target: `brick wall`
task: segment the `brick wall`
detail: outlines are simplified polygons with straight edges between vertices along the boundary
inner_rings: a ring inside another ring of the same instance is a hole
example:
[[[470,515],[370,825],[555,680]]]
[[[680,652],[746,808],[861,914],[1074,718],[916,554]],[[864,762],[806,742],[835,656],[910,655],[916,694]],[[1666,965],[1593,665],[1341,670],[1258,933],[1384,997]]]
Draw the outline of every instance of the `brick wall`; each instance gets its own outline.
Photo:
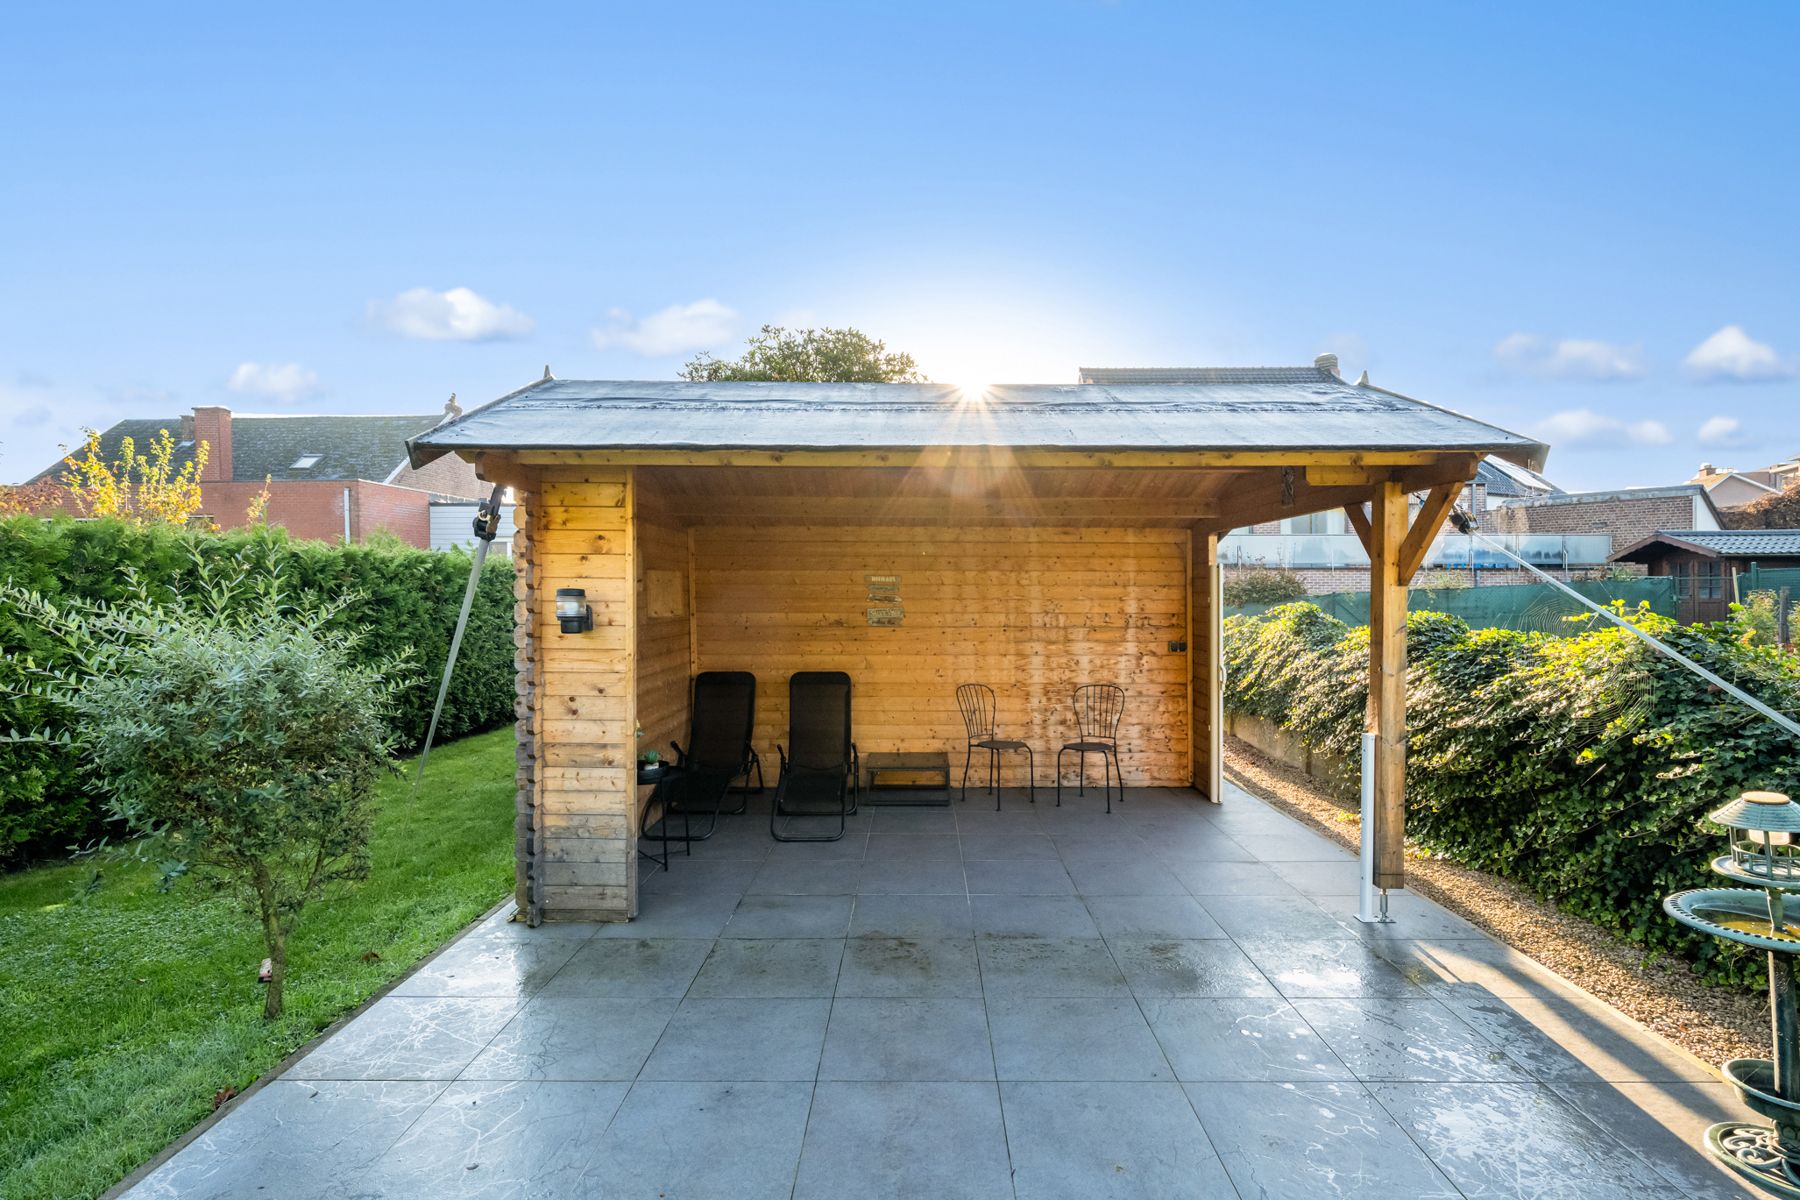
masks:
[[[1512,534],[1608,534],[1615,552],[1660,530],[1694,528],[1693,497],[1685,494],[1649,497],[1614,497],[1585,500],[1575,498],[1559,503],[1502,506],[1493,510],[1489,526],[1497,532]]]
[[[270,483],[267,522],[284,527],[295,537],[336,542],[343,539],[345,490],[349,490],[351,540],[362,540],[382,529],[410,544],[424,549],[429,546],[429,492],[367,481],[295,481]],[[249,504],[264,488],[263,482],[215,482],[202,483],[203,511],[221,528],[232,529],[246,526]]]

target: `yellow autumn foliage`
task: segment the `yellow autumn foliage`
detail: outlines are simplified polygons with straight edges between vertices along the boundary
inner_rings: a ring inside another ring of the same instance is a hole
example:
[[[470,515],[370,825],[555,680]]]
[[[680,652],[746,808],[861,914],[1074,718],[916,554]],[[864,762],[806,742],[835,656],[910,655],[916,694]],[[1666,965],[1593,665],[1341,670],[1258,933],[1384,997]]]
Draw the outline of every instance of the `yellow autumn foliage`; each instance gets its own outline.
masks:
[[[140,524],[161,522],[185,526],[202,506],[200,478],[208,457],[208,443],[198,441],[191,460],[177,468],[174,462],[176,443],[166,428],[146,446],[148,453],[139,453],[133,437],[120,439],[118,457],[109,463],[101,454],[99,432],[89,428],[83,450],[66,458],[66,483],[80,511],[87,516],[117,518]]]

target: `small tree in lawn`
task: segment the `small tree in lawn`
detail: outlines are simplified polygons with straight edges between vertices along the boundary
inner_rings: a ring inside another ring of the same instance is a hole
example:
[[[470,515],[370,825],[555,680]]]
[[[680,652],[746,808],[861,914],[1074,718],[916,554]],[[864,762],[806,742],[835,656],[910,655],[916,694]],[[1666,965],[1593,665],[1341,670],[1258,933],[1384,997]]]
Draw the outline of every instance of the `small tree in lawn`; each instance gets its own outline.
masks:
[[[240,565],[228,579],[202,566],[200,587],[171,603],[156,605],[144,596],[115,605],[86,602],[58,605],[17,590],[4,595],[77,652],[78,669],[44,677],[40,693],[70,710],[73,742],[85,756],[110,814],[133,833],[155,839],[161,855],[210,873],[239,892],[259,924],[272,970],[263,1005],[267,1019],[281,1015],[290,936],[305,906],[334,882],[367,877],[374,785],[393,766],[389,703],[402,681],[399,661],[367,663],[358,656],[358,637],[324,629],[345,603],[287,602],[273,577],[256,578]]]

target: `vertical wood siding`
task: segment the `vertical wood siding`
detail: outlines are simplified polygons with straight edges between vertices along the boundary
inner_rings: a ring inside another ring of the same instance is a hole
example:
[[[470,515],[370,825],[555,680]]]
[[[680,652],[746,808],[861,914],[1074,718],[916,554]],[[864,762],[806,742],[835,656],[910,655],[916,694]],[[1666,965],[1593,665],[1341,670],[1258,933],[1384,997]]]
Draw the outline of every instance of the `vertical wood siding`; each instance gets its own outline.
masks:
[[[946,749],[959,771],[966,743],[953,692],[963,682],[987,682],[997,693],[1001,736],[1028,740],[1038,752],[1038,782],[1049,786],[1057,747],[1074,736],[1070,691],[1084,682],[1117,682],[1127,693],[1121,739],[1124,777],[1132,786],[1185,786],[1192,780],[1187,655],[1168,646],[1188,638],[1188,530],[1034,527],[733,527],[706,525],[693,528],[695,656],[699,669],[750,670],[759,678],[756,748],[773,763],[775,744],[786,738],[786,682],[790,672],[844,669],[855,682],[855,733],[861,751]],[[904,622],[896,628],[870,627],[867,575],[897,575]]]

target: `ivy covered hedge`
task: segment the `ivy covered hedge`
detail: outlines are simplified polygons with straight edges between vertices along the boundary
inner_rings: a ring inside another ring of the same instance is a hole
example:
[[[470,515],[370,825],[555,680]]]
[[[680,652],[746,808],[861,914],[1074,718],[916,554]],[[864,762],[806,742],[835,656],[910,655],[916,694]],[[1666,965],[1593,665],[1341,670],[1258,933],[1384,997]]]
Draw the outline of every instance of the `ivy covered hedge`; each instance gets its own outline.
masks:
[[[1761,961],[1679,926],[1660,911],[1664,894],[1716,881],[1706,865],[1723,846],[1723,832],[1704,821],[1705,814],[1746,789],[1770,789],[1800,795],[1800,747],[1792,737],[1617,627],[1572,626],[1570,635],[1471,629],[1452,616],[1417,612],[1408,617],[1408,839],[1428,852],[1517,881],[1550,902],[1649,949],[1683,955],[1714,983],[1760,981]],[[1226,708],[1275,722],[1312,748],[1343,759],[1355,769],[1367,695],[1367,627],[1351,628],[1304,602],[1225,621]],[[1633,616],[1643,629],[1785,713],[1800,715],[1800,658],[1762,644],[1738,622],[1687,627],[1645,612]]]
[[[209,534],[162,525],[23,516],[0,520],[0,580],[41,593],[111,600],[127,595],[134,574],[153,595],[167,595],[192,583],[197,560],[242,556],[279,571],[288,590],[336,597],[353,593],[363,598],[337,619],[364,631],[363,649],[372,659],[410,649],[415,678],[397,700],[396,727],[408,749],[423,740],[470,566],[468,555],[420,550],[388,538],[348,547],[290,538],[279,528]],[[95,831],[98,807],[86,791],[80,761],[56,748],[0,743],[0,864],[59,851]],[[492,557],[484,570],[438,735],[440,741],[495,727],[513,718],[512,565],[505,557]],[[37,728],[55,720],[40,703],[22,694],[24,661],[54,664],[56,644],[0,598],[0,730]]]

